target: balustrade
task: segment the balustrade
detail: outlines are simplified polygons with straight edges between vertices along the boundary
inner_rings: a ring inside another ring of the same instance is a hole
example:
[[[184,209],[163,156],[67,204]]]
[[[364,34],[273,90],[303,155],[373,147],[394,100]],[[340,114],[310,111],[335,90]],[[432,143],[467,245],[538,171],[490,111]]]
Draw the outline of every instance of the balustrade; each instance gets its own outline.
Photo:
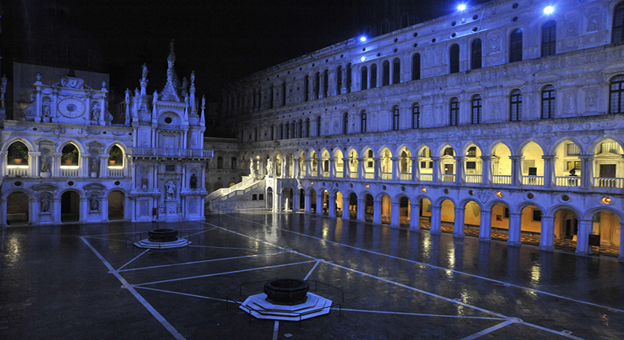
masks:
[[[563,177],[556,177],[556,186],[561,187],[579,187],[581,183],[581,181],[580,177],[569,176],[565,176]]]
[[[543,186],[544,184],[544,177],[542,176],[524,176],[523,175],[522,180],[523,185],[538,186]]]
[[[594,186],[598,188],[623,188],[624,184],[624,178],[605,178],[595,177],[594,180]]]
[[[492,183],[495,184],[501,184],[510,185],[512,182],[512,177],[509,175],[493,175],[492,178]]]
[[[479,184],[477,183],[482,183],[482,175],[466,175],[465,178],[466,183],[474,183]]]

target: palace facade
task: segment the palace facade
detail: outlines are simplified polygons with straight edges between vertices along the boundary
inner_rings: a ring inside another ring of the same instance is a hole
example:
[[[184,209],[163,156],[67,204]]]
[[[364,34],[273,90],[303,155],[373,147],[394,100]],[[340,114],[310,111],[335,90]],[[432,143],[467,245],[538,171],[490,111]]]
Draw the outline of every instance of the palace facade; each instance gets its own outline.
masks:
[[[459,238],[472,234],[481,240],[502,239],[511,245],[534,244],[545,250],[565,248],[584,254],[595,251],[624,258],[621,228],[624,218],[624,165],[622,148],[624,140],[624,1],[590,0],[559,1],[497,0],[379,36],[350,39],[261,71],[226,87],[223,97],[223,113],[238,134],[241,150],[238,160],[242,169],[249,169],[250,179],[263,180],[266,207],[274,211],[297,211],[413,229],[428,228],[432,234],[448,232]],[[227,201],[216,195],[212,203]]]

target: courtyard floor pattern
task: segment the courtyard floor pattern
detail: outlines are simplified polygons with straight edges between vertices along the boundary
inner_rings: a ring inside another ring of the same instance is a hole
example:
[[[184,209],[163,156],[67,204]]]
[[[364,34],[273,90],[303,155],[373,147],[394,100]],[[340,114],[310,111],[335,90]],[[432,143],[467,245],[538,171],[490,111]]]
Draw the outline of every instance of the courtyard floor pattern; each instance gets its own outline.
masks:
[[[545,252],[529,247],[510,247],[501,242],[480,242],[473,238],[455,239],[450,234],[432,235],[425,231],[413,231],[303,214],[234,213],[207,217],[207,222],[159,223],[119,223],[2,229],[2,266],[0,270],[0,339],[417,339],[624,339],[624,266],[611,258],[589,257],[560,252]],[[262,283],[243,286],[242,294],[233,293],[240,284],[274,279],[280,277],[296,277],[329,284],[344,290],[344,302],[338,290],[320,284],[316,293],[334,301],[332,313],[298,323],[254,319],[226,299],[228,295],[241,302],[249,295],[261,292]],[[131,243],[144,237],[149,229],[174,227],[194,243],[181,249],[136,249]]]

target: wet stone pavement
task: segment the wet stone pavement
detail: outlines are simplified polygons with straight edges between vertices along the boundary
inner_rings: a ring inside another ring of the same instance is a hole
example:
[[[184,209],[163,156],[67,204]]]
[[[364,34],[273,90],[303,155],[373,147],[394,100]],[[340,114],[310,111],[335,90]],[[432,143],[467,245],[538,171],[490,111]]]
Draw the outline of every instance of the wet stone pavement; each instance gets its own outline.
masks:
[[[469,339],[624,339],[624,265],[609,257],[581,256],[563,252],[542,252],[531,246],[510,247],[501,242],[483,243],[474,238],[455,239],[447,234],[432,236],[426,231],[412,231],[302,214],[239,213],[209,216],[206,222],[164,223],[120,223],[34,227],[16,227],[0,229],[2,238],[0,277],[0,339]],[[280,277],[310,279],[313,292],[316,281],[330,285],[318,284],[316,293],[333,301],[331,314],[298,322],[261,320],[251,317],[226,297],[242,302],[247,296],[262,292],[262,283]],[[186,248],[164,250],[135,248],[131,243],[147,236],[146,231],[158,228],[174,228],[194,243]]]

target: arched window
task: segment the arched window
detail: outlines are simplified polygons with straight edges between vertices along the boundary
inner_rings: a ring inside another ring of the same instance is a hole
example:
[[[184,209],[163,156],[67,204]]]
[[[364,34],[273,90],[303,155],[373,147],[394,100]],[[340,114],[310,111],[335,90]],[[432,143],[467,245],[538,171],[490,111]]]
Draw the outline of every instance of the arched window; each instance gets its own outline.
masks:
[[[223,169],[223,159],[220,155],[217,159],[217,169]]]
[[[418,103],[414,103],[412,106],[412,127],[413,129],[417,129],[420,128],[420,108]]]
[[[304,101],[308,101],[309,99],[309,77],[310,76],[306,75],[304,77],[304,85],[303,83],[304,91]]]
[[[624,75],[618,75],[612,79],[610,84],[609,101],[609,113],[624,113]]]
[[[395,58],[393,61],[393,77],[392,82],[393,84],[397,84],[400,83],[400,60],[399,58]]]
[[[555,112],[555,88],[551,85],[546,85],[542,90],[541,116],[542,119],[554,118]]]
[[[321,136],[322,135],[321,131],[321,127],[322,123],[321,118],[319,115],[317,118],[317,136]]]
[[[522,61],[522,53],[523,46],[522,38],[523,40],[522,33],[522,29],[516,29],[510,34],[509,57],[509,62],[513,62]]]
[[[303,132],[303,120],[300,119],[297,124],[297,136],[298,138],[302,138],[304,137]]]
[[[68,144],[63,147],[62,152],[61,161],[62,159],[62,165],[74,166],[78,166],[79,165],[78,160],[79,156],[79,152],[76,146],[72,144]]]
[[[472,70],[476,69],[480,69],[482,66],[482,40],[477,38],[472,41],[471,46],[471,68]]]
[[[305,122],[305,130],[304,128],[305,134],[305,138],[310,137],[310,120],[308,117]]]
[[[417,80],[421,78],[421,58],[419,53],[417,53],[412,56],[412,80]]]
[[[365,110],[362,110],[361,113],[361,133],[366,133],[367,131],[367,115]]]
[[[344,112],[343,117],[343,134],[348,134],[348,112]]]
[[[377,86],[377,66],[376,64],[372,64],[370,68],[371,69],[370,84],[370,88],[376,88]]]
[[[459,100],[455,97],[453,97],[450,101],[450,118],[449,125],[452,126],[457,126],[458,124],[459,104]]]
[[[613,20],[612,39],[612,43],[617,43],[624,42],[624,2],[621,2],[615,7],[614,12]]]
[[[460,50],[459,49],[459,45],[457,44],[453,44],[450,49],[449,64],[450,62],[450,73],[458,73],[460,69],[459,54]]]
[[[481,120],[482,106],[482,97],[479,95],[474,95],[472,98],[472,103],[471,124],[479,124]]]
[[[543,24],[542,27],[541,56],[544,57],[556,54],[556,22],[551,20]]]
[[[390,79],[389,60],[388,62],[387,60],[382,63],[382,86],[386,86],[389,85]]]
[[[282,85],[282,106],[285,106],[286,104],[287,89],[286,82],[283,82]]]
[[[366,90],[368,85],[368,68],[365,66],[364,65],[361,69],[361,90]]]
[[[232,157],[231,160],[231,169],[235,170],[236,168],[237,170],[237,159],[236,157]]]
[[[521,90],[516,89],[511,92],[510,97],[510,121],[520,121],[521,119],[522,103],[522,95],[520,91]]]
[[[337,94],[341,94],[342,88],[342,66],[338,66],[336,70],[336,90]]]
[[[346,75],[345,79],[346,85],[346,93],[350,93],[351,92],[352,80],[352,70],[351,63],[348,63],[346,66]]]
[[[28,165],[29,157],[29,152],[27,146],[20,141],[16,141],[9,146],[8,151],[7,157],[7,161],[9,165]]]
[[[315,87],[313,88],[314,94],[314,99],[318,99],[319,97],[320,91],[319,93],[320,81],[320,73],[318,72],[316,72],[313,86]]]
[[[328,97],[329,79],[329,69],[328,71],[327,69],[323,71],[323,97]]]
[[[273,125],[271,125],[270,130],[270,140],[274,140],[275,138],[274,139],[275,135],[274,132],[275,126]]]
[[[124,156],[123,158],[123,153],[120,147],[116,145],[115,145],[110,149],[109,153],[108,162],[109,165],[121,166],[125,165],[123,164]]]
[[[399,107],[398,105],[394,105],[392,110],[393,114],[392,126],[392,130],[399,130],[399,119],[400,121]]]

